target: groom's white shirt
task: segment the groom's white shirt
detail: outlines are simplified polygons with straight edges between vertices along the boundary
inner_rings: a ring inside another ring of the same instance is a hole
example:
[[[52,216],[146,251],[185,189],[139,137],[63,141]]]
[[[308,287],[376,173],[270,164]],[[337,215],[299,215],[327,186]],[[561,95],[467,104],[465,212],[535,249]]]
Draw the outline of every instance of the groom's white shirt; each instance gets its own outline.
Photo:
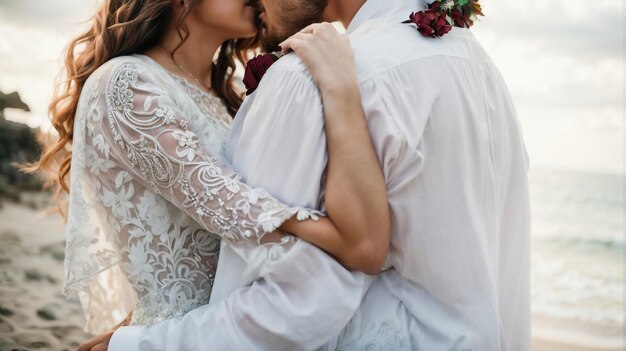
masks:
[[[419,0],[367,0],[348,28],[355,52],[364,108],[375,148],[384,169],[392,217],[392,240],[387,266],[394,267],[373,279],[360,273],[350,273],[318,249],[300,240],[277,264],[271,265],[250,257],[240,257],[223,244],[210,305],[194,310],[181,319],[165,321],[152,327],[129,327],[118,330],[111,341],[109,350],[292,350],[317,348],[359,350],[371,345],[394,350],[529,350],[530,329],[529,272],[529,205],[526,173],[528,162],[516,113],[501,75],[469,30],[455,28],[442,39],[425,39],[410,25],[401,23],[410,13],[426,6]],[[327,161],[322,105],[317,89],[298,58],[290,54],[273,65],[264,78],[257,92],[247,99],[236,117],[228,149],[233,166],[254,186],[263,187],[284,202],[315,208],[323,191],[322,177]],[[258,277],[251,285],[246,277]]]

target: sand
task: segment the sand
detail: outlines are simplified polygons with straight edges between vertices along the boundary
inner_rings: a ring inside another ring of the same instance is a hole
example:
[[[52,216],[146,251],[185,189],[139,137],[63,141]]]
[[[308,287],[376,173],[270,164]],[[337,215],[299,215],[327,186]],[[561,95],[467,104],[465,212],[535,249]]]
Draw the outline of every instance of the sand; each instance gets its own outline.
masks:
[[[532,351],[624,351],[623,329],[617,325],[613,327],[592,325],[580,322],[576,322],[570,321],[566,322],[533,316],[533,330]]]
[[[38,215],[37,207],[41,208],[45,198],[38,194],[23,194],[22,205],[3,201],[0,211],[0,350],[73,350],[82,342],[88,339],[88,335],[82,331],[83,320],[80,305],[74,301],[67,301],[62,295],[64,247],[64,230],[59,217],[46,217]]]
[[[24,193],[20,204],[12,203],[6,200],[1,200],[0,217],[0,351],[8,350],[73,350],[90,337],[82,329],[84,323],[79,303],[75,301],[67,301],[62,295],[64,244],[64,228],[58,216],[44,216],[39,213],[49,199],[40,193]],[[581,324],[579,325],[565,324],[538,318],[534,318],[532,351],[615,351],[623,349],[620,329],[610,330]]]

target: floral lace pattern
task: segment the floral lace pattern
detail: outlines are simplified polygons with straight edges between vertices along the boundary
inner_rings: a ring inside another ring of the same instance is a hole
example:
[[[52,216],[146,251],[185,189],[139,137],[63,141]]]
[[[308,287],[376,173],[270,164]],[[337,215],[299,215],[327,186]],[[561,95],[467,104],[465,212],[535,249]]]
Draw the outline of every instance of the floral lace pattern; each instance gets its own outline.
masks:
[[[230,119],[222,102],[169,73],[148,58],[137,55],[117,58],[106,64],[90,77],[82,92],[75,121],[67,234],[65,296],[78,293],[85,310],[88,331],[97,332],[107,330],[133,310],[133,324],[151,324],[178,316],[209,302],[222,238],[244,257],[253,256],[256,264],[272,263],[278,260],[296,239],[288,235],[267,242],[265,236],[295,214],[302,220],[316,216],[316,212],[284,205],[264,191],[247,186],[221,157],[229,129]]]

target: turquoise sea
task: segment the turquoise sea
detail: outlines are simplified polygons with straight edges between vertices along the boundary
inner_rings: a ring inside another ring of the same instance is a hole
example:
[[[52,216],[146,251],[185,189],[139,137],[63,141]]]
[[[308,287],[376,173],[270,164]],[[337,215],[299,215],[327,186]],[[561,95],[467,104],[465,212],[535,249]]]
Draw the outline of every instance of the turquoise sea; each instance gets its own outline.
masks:
[[[618,327],[623,324],[624,272],[624,204],[623,179],[621,175],[610,175],[541,170],[530,172],[532,219],[532,292],[533,314],[538,317],[554,319],[566,322],[570,321],[596,325],[600,327]]]

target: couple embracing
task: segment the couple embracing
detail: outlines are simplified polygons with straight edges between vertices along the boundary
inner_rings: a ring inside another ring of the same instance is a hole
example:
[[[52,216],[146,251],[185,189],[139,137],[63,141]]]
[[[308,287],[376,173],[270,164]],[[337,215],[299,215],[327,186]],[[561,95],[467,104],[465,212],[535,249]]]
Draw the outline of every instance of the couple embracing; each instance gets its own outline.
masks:
[[[60,135],[58,143],[44,152],[39,168],[59,162],[57,181],[69,193],[65,293],[80,297],[89,330],[102,334],[80,346],[85,350],[528,350],[530,341],[528,161],[516,113],[503,78],[468,28],[482,12],[477,0],[261,0],[254,4],[243,0],[105,0],[90,30],[70,44],[66,65],[68,81],[51,105],[52,121]],[[246,97],[234,81],[236,66],[245,63],[247,51],[259,48],[268,53],[249,62],[245,77]],[[347,29],[345,36],[321,21],[341,21]]]

